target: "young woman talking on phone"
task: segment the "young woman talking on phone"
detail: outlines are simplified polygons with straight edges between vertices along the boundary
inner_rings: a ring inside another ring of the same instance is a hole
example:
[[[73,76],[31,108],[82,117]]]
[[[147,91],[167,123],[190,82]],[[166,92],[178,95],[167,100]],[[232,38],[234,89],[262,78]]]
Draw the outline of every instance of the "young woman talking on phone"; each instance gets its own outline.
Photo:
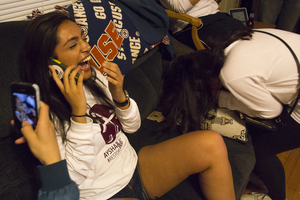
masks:
[[[123,131],[133,134],[140,126],[140,116],[137,105],[134,100],[125,95],[123,88],[123,76],[116,64],[107,62],[103,64],[104,70],[108,76],[106,77],[89,65],[90,47],[82,30],[63,13],[49,13],[36,18],[30,25],[26,33],[20,59],[23,80],[37,83],[40,87],[41,99],[49,105],[51,119],[54,123],[60,151],[61,158],[66,160],[71,179],[78,185],[81,199],[103,199],[126,198],[153,199],[161,196],[192,174],[198,173],[200,186],[207,199],[226,200],[235,200],[231,168],[228,160],[226,147],[222,138],[218,133],[211,131],[195,131],[155,145],[147,146],[141,149],[138,155],[131,146]],[[62,81],[58,78],[53,67],[48,65],[48,60],[51,56],[68,66],[63,75]],[[78,72],[80,75],[77,82],[73,79]],[[134,183],[133,187],[128,186],[129,182]],[[50,76],[49,69],[54,76]]]

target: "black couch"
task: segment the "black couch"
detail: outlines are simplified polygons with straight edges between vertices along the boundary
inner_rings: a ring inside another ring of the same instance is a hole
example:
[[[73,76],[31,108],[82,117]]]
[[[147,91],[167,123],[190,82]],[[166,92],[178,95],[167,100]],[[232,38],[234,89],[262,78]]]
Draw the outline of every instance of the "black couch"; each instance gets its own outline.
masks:
[[[39,182],[36,173],[36,165],[40,163],[31,154],[26,144],[18,145],[14,144],[15,137],[14,130],[10,123],[12,116],[9,91],[9,83],[21,80],[17,63],[19,51],[25,29],[28,24],[26,21],[17,21],[0,23],[0,51],[1,75],[0,102],[1,106],[0,131],[0,200],[13,200],[17,199],[28,200],[35,200],[39,186]],[[176,132],[166,134],[158,131],[159,123],[145,119],[156,107],[161,80],[161,75],[170,62],[165,58],[164,48],[159,47],[142,57],[136,61],[131,72],[125,76],[124,88],[127,89],[131,97],[138,103],[141,115],[143,120],[141,128],[134,135],[128,135],[129,140],[137,151],[145,145],[157,143],[178,135]],[[229,153],[229,157],[232,167],[237,199],[240,197],[248,181],[248,178],[254,166],[255,160],[251,141],[246,144],[242,144],[224,137]],[[198,184],[197,176],[195,174],[183,182],[160,199],[165,200],[204,200]],[[178,49],[182,52],[185,48],[175,40],[173,43],[175,50]],[[186,49],[186,52],[191,51]]]

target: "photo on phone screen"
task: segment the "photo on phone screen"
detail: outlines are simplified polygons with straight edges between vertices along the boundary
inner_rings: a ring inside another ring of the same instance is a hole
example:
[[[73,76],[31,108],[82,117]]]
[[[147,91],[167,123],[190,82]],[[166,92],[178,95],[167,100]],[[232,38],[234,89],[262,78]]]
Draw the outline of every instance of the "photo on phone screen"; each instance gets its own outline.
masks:
[[[40,106],[39,103],[40,99],[39,94],[39,89],[37,85],[36,84],[18,83],[12,83],[11,86],[12,108],[13,107],[14,122],[15,126],[19,129],[21,129],[21,126],[22,122],[26,120],[32,125],[33,129],[36,127],[39,114],[39,110]]]

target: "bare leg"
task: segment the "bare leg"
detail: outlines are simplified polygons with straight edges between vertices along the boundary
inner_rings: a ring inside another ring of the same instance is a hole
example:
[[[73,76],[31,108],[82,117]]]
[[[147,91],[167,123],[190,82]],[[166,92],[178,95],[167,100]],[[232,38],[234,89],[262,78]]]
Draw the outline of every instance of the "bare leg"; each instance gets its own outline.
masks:
[[[235,197],[232,174],[230,164],[228,160],[227,151],[223,138],[217,133],[213,131],[195,131],[163,142],[158,144],[145,147],[140,150],[139,155],[139,163],[141,178],[147,192],[150,198],[160,197],[177,185],[189,176],[193,174],[199,173],[200,186],[207,199],[216,200],[234,200]]]

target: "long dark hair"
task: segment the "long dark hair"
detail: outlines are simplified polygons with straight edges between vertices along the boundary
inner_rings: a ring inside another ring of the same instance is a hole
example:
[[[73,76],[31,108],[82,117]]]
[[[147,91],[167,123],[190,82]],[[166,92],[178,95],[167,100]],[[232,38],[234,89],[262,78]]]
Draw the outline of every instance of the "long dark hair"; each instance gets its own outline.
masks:
[[[58,42],[57,31],[60,24],[67,20],[75,22],[64,13],[53,12],[38,17],[32,21],[27,29],[23,42],[23,45],[20,54],[19,65],[21,72],[22,81],[27,82],[37,83],[40,88],[41,100],[50,106],[50,118],[55,122],[57,130],[61,135],[64,142],[66,138],[66,132],[63,125],[67,122],[70,123],[71,112],[71,108],[50,74],[49,73],[48,61],[51,56],[54,56],[54,50]],[[89,79],[84,81],[85,86],[87,86],[95,97],[103,99],[111,106],[110,102],[100,87],[95,82],[96,78],[94,69],[92,69],[92,77]]]
[[[166,119],[164,127],[164,130],[172,130],[179,127],[181,132],[184,133],[201,129],[200,121],[204,119],[208,118],[208,112],[213,109],[217,109],[218,103],[214,95],[211,86],[212,78],[218,78],[221,69],[225,61],[224,49],[238,39],[247,40],[252,37],[252,30],[245,27],[245,28],[234,31],[229,37],[224,40],[216,40],[212,41],[212,48],[209,50],[201,50],[180,56],[172,61],[168,70],[163,75],[163,81],[160,99],[159,107]]]

